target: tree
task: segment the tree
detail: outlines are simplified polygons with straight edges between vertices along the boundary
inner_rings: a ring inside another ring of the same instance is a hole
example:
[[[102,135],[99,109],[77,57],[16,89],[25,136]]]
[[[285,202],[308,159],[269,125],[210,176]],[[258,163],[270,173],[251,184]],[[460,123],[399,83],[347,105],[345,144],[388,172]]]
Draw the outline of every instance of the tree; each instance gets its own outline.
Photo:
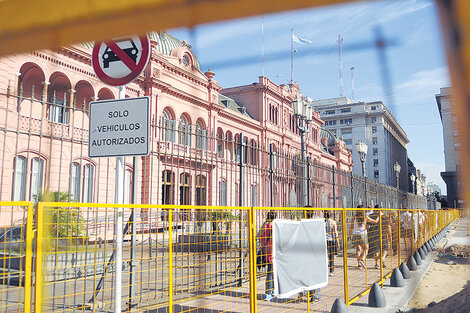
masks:
[[[444,207],[448,207],[448,204],[446,198],[441,195],[438,191],[434,191],[433,193],[432,191],[432,195],[436,198],[437,201],[441,203],[441,207],[444,208]]]
[[[45,230],[50,238],[55,240],[64,239],[70,240],[75,242],[84,238],[85,228],[85,222],[82,216],[79,208],[67,207],[46,207],[44,214],[44,223],[49,227]],[[40,193],[37,198],[37,202],[69,202],[71,197],[69,193],[56,191],[52,192],[47,190],[42,193]],[[37,203],[36,204],[36,212],[37,210]]]

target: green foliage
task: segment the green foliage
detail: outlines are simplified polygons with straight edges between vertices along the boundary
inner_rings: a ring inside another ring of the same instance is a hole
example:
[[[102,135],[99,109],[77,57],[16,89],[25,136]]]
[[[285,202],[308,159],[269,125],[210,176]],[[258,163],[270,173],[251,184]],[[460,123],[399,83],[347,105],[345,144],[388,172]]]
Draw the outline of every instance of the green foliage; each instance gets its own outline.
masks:
[[[48,226],[49,235],[55,239],[69,239],[74,241],[82,238],[85,232],[85,222],[80,212],[80,208],[66,207],[46,207],[44,213],[45,221]],[[45,192],[38,195],[38,202],[71,202],[71,198],[69,193],[56,191],[52,192],[47,190]]]

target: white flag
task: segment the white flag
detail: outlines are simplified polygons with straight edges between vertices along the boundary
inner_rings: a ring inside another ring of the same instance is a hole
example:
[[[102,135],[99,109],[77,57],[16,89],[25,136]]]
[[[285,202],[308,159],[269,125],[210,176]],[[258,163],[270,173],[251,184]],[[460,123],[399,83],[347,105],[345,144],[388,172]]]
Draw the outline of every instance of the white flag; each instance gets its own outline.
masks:
[[[292,34],[292,40],[297,43],[310,44],[313,42],[307,39],[304,39],[299,37],[294,34]]]

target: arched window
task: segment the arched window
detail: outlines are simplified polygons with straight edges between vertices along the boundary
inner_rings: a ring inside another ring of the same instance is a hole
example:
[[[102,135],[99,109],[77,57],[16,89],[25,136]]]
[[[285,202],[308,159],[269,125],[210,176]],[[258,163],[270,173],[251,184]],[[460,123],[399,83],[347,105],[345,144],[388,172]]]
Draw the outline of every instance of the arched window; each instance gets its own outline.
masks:
[[[207,140],[208,134],[207,130],[201,120],[198,120],[196,124],[196,148],[206,150],[207,148]]]
[[[206,205],[206,177],[202,175],[197,175],[196,178],[196,205]]]
[[[72,162],[70,170],[70,197],[73,201],[86,203],[93,202],[94,192],[94,185],[95,165],[88,163],[82,166],[76,162]]]
[[[173,204],[174,184],[174,173],[168,170],[166,170],[162,172],[162,204]]]
[[[37,64],[28,62],[28,63],[23,64],[19,71],[20,74],[18,82],[18,96],[21,96],[18,100],[19,102],[25,98],[32,98],[39,101],[42,99],[45,77],[44,73],[40,67]]]
[[[24,201],[26,198],[26,180],[27,162],[26,158],[22,156],[16,156],[14,160],[14,165],[13,188],[13,201]]]
[[[162,128],[163,126],[162,133],[163,137],[162,140],[171,142],[175,142],[175,121],[173,117],[169,111],[165,109],[163,112],[163,123]]]
[[[34,158],[31,160],[30,191],[30,200],[33,201],[37,202],[39,194],[42,193],[43,189],[44,175],[44,160],[39,158]]]
[[[191,176],[187,173],[181,173],[180,176],[180,204],[183,205],[190,205],[191,203],[190,199],[191,181]]]
[[[79,201],[80,197],[80,179],[81,173],[80,164],[76,163],[72,163],[71,165],[70,186],[70,195],[71,199],[77,202]]]
[[[250,161],[252,165],[257,165],[258,163],[258,148],[256,143],[254,139],[252,139],[250,143]]]
[[[83,168],[83,183],[82,202],[84,203],[88,203],[93,202],[94,190],[94,181],[95,169],[94,165],[90,164],[86,164]],[[127,202],[123,202],[125,203],[129,203],[128,200],[128,196],[127,198]],[[126,185],[124,185],[125,187],[126,189]]]
[[[49,120],[56,123],[69,124],[70,99],[70,95],[71,85],[69,79],[63,74],[57,72],[51,75],[49,89],[48,93],[49,97]]]
[[[227,183],[225,180],[221,180],[220,182],[219,180],[219,205],[222,206],[226,206],[227,204]]]
[[[233,160],[233,153],[232,149],[233,145],[232,138],[232,133],[229,131],[227,131],[225,135],[225,147],[226,153],[225,155],[228,160]]]
[[[180,120],[179,129],[179,143],[190,147],[191,145],[191,126],[188,119],[185,115],[182,115]]]
[[[240,162],[240,155],[241,157],[240,150],[240,143],[241,143],[239,134],[235,134],[233,149],[234,149],[235,160],[236,162]]]
[[[243,154],[244,158],[243,162],[246,163],[250,163],[249,156],[250,156],[249,151],[248,141],[247,137],[244,137],[243,140]]]
[[[224,136],[223,132],[221,128],[218,128],[217,133],[217,152],[218,158],[224,158]]]

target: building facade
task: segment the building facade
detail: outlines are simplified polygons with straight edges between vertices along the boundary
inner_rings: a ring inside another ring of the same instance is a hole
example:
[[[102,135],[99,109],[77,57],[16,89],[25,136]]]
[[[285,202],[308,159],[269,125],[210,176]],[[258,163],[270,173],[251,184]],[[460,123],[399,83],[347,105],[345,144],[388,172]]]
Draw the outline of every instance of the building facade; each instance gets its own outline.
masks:
[[[345,97],[314,101],[310,100],[311,105],[319,112],[321,117],[325,122],[324,127],[333,133],[338,137],[343,139],[345,143],[353,152],[353,172],[357,175],[362,175],[362,167],[360,159],[355,147],[356,143],[361,140],[367,144],[368,150],[366,157],[366,176],[370,179],[387,185],[396,187],[397,183],[396,174],[394,170],[394,165],[397,161],[401,168],[399,175],[399,188],[404,191],[408,191],[407,151],[406,147],[409,142],[406,134],[386,106],[381,102],[355,102]]]
[[[441,176],[446,184],[447,190],[447,199],[449,207],[461,207],[463,203],[459,194],[459,188],[460,184],[458,176],[459,166],[458,152],[459,148],[459,136],[456,126],[456,119],[452,111],[452,106],[450,88],[440,88],[440,93],[435,95],[438,108],[441,119],[443,130],[445,165],[445,171],[441,172]]]
[[[150,155],[142,157],[125,157],[125,202],[161,204],[208,205],[270,205],[273,192],[276,206],[299,205],[299,180],[307,178],[299,177],[300,138],[292,122],[292,100],[302,96],[297,84],[278,86],[265,77],[260,77],[258,83],[248,86],[223,89],[214,78],[215,74],[210,69],[203,73],[199,63],[188,44],[165,33],[150,33],[152,48],[150,61],[143,73],[132,83],[125,87],[126,97],[148,96],[150,100]],[[114,158],[88,158],[88,145],[89,103],[94,100],[117,99],[118,89],[104,84],[97,79],[91,67],[91,43],[64,47],[57,51],[41,51],[5,57],[0,60],[3,71],[0,78],[0,116],[3,132],[0,137],[1,157],[0,200],[38,200],[45,190],[67,193],[72,201],[83,202],[114,203],[116,162]],[[329,184],[314,183],[314,178],[334,166],[338,172],[351,172],[351,153],[340,140],[327,147],[322,145],[320,129],[323,122],[317,112],[312,119],[307,137],[307,156],[316,167],[309,167],[311,204],[319,205],[331,198],[332,189]],[[272,167],[275,175],[267,175]],[[270,159],[271,147],[275,157]]]

